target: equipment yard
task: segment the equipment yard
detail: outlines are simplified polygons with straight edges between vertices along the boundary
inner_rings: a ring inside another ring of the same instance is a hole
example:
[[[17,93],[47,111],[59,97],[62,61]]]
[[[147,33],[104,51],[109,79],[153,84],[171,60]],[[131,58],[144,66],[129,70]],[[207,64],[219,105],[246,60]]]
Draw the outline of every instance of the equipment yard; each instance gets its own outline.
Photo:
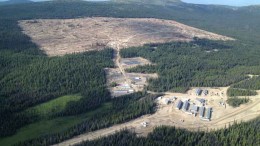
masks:
[[[153,74],[133,73],[125,73],[125,77],[122,73],[119,68],[106,68],[107,80],[109,88],[113,97],[117,97],[123,95],[132,93],[138,91],[142,91],[147,84],[148,84],[147,80],[150,78],[157,78],[158,76],[157,74]],[[122,69],[123,71],[128,68],[137,67],[135,66],[151,64],[149,61],[143,58],[139,57],[135,58],[120,58],[119,65]],[[116,83],[115,87],[111,87],[112,82],[113,83]]]

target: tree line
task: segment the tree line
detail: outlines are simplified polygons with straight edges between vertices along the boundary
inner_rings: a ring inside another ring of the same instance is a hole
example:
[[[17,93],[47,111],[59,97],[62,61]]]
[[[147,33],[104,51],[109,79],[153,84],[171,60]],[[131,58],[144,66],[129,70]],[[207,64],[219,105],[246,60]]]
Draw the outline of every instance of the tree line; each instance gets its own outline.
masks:
[[[254,77],[250,79],[243,81],[232,86],[235,88],[239,88],[251,90],[260,90],[260,78],[259,76],[255,76],[257,77]]]
[[[252,96],[257,95],[257,92],[255,91],[250,90],[246,89],[247,90],[243,89],[239,89],[230,87],[227,91],[227,95],[230,97],[239,96]]]
[[[250,100],[248,97],[238,98],[240,97],[229,97],[228,96],[227,103],[233,107],[238,107],[242,104],[248,103]]]

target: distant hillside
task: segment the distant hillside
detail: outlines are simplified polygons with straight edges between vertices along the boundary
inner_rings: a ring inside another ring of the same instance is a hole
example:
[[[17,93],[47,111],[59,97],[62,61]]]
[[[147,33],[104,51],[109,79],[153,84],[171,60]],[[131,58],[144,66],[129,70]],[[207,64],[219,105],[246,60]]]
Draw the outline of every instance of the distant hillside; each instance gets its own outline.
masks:
[[[178,2],[178,3],[182,1],[179,0],[111,0],[115,2],[128,3],[137,3],[146,4],[161,5],[166,5],[173,4]]]
[[[260,14],[260,5],[251,5],[253,6],[249,6],[240,8],[240,10],[245,11],[243,12],[248,12],[252,14]]]
[[[10,0],[8,1],[0,2],[0,5],[5,5],[16,4],[27,3],[31,3],[34,1],[26,0]]]

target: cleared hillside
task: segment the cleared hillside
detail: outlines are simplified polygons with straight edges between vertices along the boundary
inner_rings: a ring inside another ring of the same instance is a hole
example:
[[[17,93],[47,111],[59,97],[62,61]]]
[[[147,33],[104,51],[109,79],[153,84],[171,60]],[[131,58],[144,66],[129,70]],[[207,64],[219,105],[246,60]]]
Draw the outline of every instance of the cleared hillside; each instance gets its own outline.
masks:
[[[182,1],[179,0],[112,0],[113,2],[128,3],[137,3],[146,4],[161,5],[166,5],[175,3],[180,2]]]
[[[20,25],[23,29],[25,34],[29,35],[35,43],[39,45],[43,51],[50,56],[61,55],[78,52],[81,52],[93,50],[99,50],[107,47],[118,48],[122,48],[140,46],[150,43],[162,43],[174,41],[191,41],[195,37],[216,40],[232,40],[234,39],[195,28],[170,20],[166,20],[150,18],[116,18],[94,17],[92,18],[68,19],[50,19],[30,20],[20,21]]]

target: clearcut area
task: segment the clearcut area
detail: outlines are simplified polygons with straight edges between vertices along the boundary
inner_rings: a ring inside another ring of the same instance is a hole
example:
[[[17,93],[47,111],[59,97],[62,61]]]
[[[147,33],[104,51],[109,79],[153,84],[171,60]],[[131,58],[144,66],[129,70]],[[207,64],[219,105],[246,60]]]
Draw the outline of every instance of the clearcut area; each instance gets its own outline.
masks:
[[[138,46],[151,43],[162,43],[174,41],[191,41],[195,37],[216,40],[233,40],[232,38],[216,34],[202,30],[179,23],[175,21],[150,18],[117,18],[95,17],[90,18],[68,19],[48,19],[26,20],[19,21],[19,25],[22,27],[24,33],[31,37],[33,42],[39,45],[40,47],[47,55],[52,56],[62,55],[93,50],[100,50],[108,47],[117,48],[124,48]]]

